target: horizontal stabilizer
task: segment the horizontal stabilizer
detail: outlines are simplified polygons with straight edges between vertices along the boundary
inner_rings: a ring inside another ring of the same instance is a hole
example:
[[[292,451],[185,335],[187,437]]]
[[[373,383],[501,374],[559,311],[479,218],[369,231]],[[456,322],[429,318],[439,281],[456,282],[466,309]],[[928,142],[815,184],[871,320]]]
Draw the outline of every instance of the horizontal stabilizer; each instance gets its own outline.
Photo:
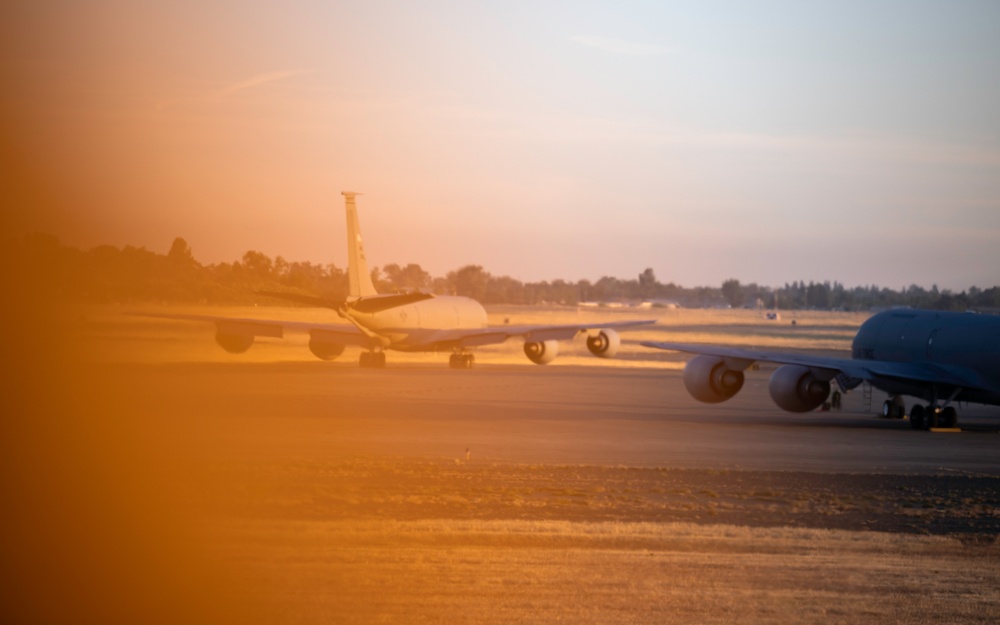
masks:
[[[288,293],[265,291],[257,291],[256,294],[318,307],[336,309],[340,308],[344,302],[326,298],[292,293]]]
[[[415,292],[413,293],[390,294],[365,297],[352,302],[349,305],[350,310],[362,313],[374,313],[409,304],[434,298],[434,295],[426,293]]]

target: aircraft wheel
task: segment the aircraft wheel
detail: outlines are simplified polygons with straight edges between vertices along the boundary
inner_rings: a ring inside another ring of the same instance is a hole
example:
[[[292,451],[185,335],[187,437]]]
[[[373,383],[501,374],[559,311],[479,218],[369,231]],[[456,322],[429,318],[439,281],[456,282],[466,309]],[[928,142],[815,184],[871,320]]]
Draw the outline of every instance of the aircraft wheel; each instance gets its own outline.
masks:
[[[918,430],[923,429],[925,411],[923,406],[919,404],[915,404],[911,409],[910,416],[910,425],[912,429]]]
[[[463,354],[461,359],[462,367],[466,369],[472,369],[474,365],[474,354]]]
[[[385,352],[374,352],[373,355],[373,366],[377,368],[385,368],[386,364],[386,356]]]
[[[363,368],[368,368],[372,366],[372,352],[361,352],[359,359],[359,366]]]
[[[957,420],[957,412],[955,408],[950,406],[942,410],[939,416],[939,426],[945,428],[952,428],[956,426]]]
[[[882,418],[903,418],[906,414],[904,401],[901,396],[896,395],[896,396],[891,397],[884,402],[882,408]]]
[[[924,420],[923,429],[927,430],[938,427],[940,420],[940,414],[936,408],[930,407],[926,410]]]

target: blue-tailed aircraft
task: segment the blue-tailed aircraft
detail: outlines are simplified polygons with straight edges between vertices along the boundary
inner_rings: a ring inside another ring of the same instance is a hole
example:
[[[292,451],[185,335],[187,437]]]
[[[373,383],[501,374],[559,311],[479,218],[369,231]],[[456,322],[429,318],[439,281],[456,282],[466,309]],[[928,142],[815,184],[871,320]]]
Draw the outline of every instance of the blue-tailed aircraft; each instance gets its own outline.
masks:
[[[616,330],[655,323],[655,320],[623,321],[592,324],[488,326],[486,309],[474,299],[460,296],[443,296],[420,292],[389,294],[377,294],[369,272],[359,225],[356,203],[357,192],[343,192],[346,206],[348,255],[349,296],[341,303],[305,295],[268,292],[264,295],[332,309],[352,325],[232,318],[207,315],[140,313],[144,316],[183,320],[211,322],[216,325],[216,342],[230,353],[242,353],[251,347],[257,336],[282,338],[286,330],[308,332],[310,351],[320,359],[331,360],[339,356],[347,345],[363,347],[359,362],[362,367],[384,368],[388,349],[406,352],[451,352],[449,364],[453,368],[471,368],[475,360],[469,348],[506,342],[510,338],[523,339],[523,350],[528,359],[537,364],[548,364],[558,355],[558,342],[585,333],[587,349],[596,357],[612,358],[620,347],[620,337]]]
[[[955,427],[958,415],[953,404],[960,402],[1000,405],[1000,316],[922,310],[891,310],[877,313],[862,324],[852,343],[852,359],[766,352],[721,346],[664,342],[642,342],[646,347],[697,354],[686,364],[683,375],[686,388],[695,399],[708,403],[719,403],[732,397],[743,387],[745,370],[757,360],[780,364],[770,378],[769,391],[774,403],[788,412],[806,412],[817,408],[829,397],[832,380],[845,392],[867,382],[890,395],[883,405],[883,417],[901,418],[907,415],[903,395],[917,398],[909,413],[911,428]]]

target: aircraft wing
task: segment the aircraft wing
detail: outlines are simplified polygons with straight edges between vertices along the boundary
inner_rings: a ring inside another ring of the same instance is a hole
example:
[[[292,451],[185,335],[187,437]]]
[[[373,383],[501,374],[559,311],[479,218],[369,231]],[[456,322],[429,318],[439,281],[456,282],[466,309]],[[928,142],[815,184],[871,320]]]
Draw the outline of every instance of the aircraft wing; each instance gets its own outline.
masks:
[[[662,342],[641,342],[643,346],[657,349],[720,357],[747,365],[757,361],[797,365],[830,372],[837,372],[839,381],[851,389],[862,381],[885,380],[897,380],[995,392],[1000,391],[995,384],[976,371],[956,365],[915,362],[900,362],[830,357],[760,351],[724,346]]]
[[[261,336],[283,338],[285,329],[306,332],[318,338],[334,341],[341,344],[369,347],[373,341],[354,326],[346,324],[333,324],[293,321],[225,317],[209,315],[157,313],[125,313],[132,316],[215,323],[221,332],[251,336]]]
[[[655,320],[629,321],[591,324],[533,325],[513,325],[493,326],[477,329],[441,330],[434,333],[433,341],[437,343],[468,347],[502,343],[511,338],[520,338],[529,342],[537,342],[549,340],[568,340],[579,334],[593,330],[610,329],[620,329],[654,324]]]

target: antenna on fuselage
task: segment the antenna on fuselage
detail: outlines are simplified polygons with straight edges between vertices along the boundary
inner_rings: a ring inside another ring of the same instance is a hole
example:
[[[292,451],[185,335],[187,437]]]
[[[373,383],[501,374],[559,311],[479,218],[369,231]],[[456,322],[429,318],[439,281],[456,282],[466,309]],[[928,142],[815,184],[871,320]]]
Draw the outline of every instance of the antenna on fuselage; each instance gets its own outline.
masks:
[[[372,296],[377,294],[371,278],[366,259],[359,223],[355,199],[360,193],[343,190],[342,194],[345,198],[346,217],[347,221],[348,255],[349,300],[353,300],[363,297]]]

